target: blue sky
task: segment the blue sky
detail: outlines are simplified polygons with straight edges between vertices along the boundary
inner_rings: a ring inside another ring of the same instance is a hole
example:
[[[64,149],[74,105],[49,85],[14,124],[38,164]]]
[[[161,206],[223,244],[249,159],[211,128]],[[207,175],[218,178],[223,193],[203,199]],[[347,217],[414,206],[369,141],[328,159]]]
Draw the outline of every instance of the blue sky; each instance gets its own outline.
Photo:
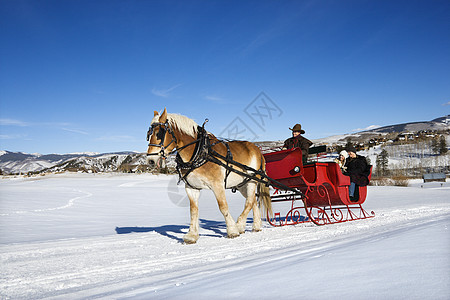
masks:
[[[208,117],[207,129],[217,135],[255,140],[282,140],[290,136],[289,127],[301,122],[308,138],[313,139],[346,133],[376,125],[381,126],[405,122],[430,120],[450,113],[450,1],[271,1],[82,1],[46,1],[0,0],[0,149],[12,151],[47,153],[137,151],[146,151],[146,133],[154,111],[167,107],[168,111],[185,115],[201,123]]]

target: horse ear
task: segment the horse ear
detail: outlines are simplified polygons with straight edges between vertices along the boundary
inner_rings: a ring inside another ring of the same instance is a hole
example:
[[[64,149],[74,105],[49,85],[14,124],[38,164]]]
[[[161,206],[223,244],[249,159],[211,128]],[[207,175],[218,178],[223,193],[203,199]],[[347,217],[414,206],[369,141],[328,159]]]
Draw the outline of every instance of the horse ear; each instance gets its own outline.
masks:
[[[154,116],[155,118],[158,114],[159,116],[159,112],[155,110],[154,112]]]
[[[159,122],[164,123],[167,121],[167,111],[165,107],[164,110],[161,116],[160,117]]]

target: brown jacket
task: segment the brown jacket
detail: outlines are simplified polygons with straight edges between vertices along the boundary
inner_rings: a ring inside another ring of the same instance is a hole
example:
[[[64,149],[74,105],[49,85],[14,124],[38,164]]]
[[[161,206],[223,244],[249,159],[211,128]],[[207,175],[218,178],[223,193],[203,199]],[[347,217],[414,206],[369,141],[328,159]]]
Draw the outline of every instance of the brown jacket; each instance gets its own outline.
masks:
[[[283,148],[289,149],[294,148],[300,148],[302,151],[302,156],[307,156],[309,147],[313,144],[311,141],[304,137],[300,135],[296,136],[298,137],[292,137],[288,139],[284,142],[284,144]]]

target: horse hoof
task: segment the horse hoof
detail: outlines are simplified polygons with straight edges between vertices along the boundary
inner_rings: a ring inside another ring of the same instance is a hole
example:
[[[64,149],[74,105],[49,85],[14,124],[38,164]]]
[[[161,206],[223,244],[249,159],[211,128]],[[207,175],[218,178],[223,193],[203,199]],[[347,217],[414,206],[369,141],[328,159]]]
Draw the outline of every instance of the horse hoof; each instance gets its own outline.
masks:
[[[194,244],[197,242],[194,240],[188,240],[184,239],[183,242],[184,240],[184,244]]]
[[[263,230],[260,228],[253,228],[252,231],[255,232],[259,232]]]
[[[239,236],[241,234],[237,233],[230,233],[226,236],[229,238],[235,238]]]
[[[197,242],[198,238],[198,235],[197,237],[195,236],[186,236],[188,235],[184,236],[183,240],[185,244],[194,244]]]

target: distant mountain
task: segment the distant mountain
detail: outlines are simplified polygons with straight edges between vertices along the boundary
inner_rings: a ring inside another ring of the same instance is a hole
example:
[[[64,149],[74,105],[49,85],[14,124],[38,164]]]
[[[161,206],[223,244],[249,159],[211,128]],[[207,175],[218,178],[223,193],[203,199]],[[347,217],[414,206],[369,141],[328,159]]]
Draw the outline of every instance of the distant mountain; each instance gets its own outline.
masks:
[[[431,121],[413,122],[387,126],[377,128],[363,132],[382,133],[390,133],[394,132],[399,133],[409,132],[428,131],[433,131],[450,130],[450,115],[448,115],[443,117],[435,119]]]
[[[147,155],[144,153],[110,153],[108,154],[102,154],[94,156],[82,156],[73,158],[62,162],[42,170],[40,172],[48,172],[52,173],[69,171],[76,172],[80,171],[83,172],[90,172],[94,173],[101,172],[131,172],[146,171],[151,167],[147,165]]]
[[[139,168],[144,168],[141,166],[146,166],[146,154],[130,152],[123,152],[102,154],[90,153],[94,155],[88,155],[84,153],[64,154],[50,154],[46,155],[36,154],[28,154],[20,152],[0,151],[0,170],[5,174],[25,174],[29,172],[56,172],[73,171],[94,172],[135,171]]]
[[[385,126],[359,132],[345,134],[339,135],[318,139],[313,140],[314,143],[319,144],[343,144],[349,139],[355,142],[362,142],[381,135],[388,135],[388,134],[427,131],[450,131],[450,115],[449,115],[429,121],[413,122]]]
[[[39,171],[46,168],[50,167],[58,163],[69,159],[74,158],[74,155],[66,154],[62,155],[56,154],[43,155],[39,154],[28,154],[20,152],[1,151],[0,162],[0,168],[3,173],[11,174],[12,173],[23,173]]]

